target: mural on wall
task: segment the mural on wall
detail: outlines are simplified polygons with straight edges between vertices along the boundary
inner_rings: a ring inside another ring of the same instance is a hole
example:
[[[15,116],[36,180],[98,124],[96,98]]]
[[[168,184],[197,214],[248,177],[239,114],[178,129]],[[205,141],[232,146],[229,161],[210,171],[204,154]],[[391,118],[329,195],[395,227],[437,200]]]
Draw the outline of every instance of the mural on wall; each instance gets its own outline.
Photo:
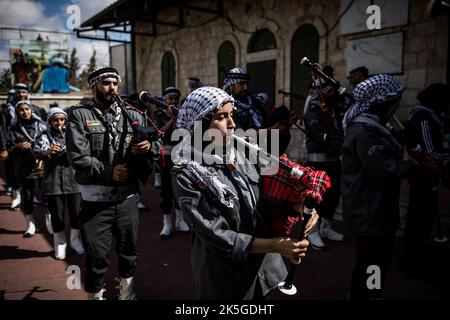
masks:
[[[11,70],[13,75],[13,84],[18,83],[24,83],[28,85],[31,91],[36,92],[53,93],[51,92],[61,93],[65,93],[69,92],[68,75],[68,66],[66,65],[68,54],[68,48],[67,41],[57,42],[48,41],[40,39],[36,40],[12,39],[9,41],[10,51]]]

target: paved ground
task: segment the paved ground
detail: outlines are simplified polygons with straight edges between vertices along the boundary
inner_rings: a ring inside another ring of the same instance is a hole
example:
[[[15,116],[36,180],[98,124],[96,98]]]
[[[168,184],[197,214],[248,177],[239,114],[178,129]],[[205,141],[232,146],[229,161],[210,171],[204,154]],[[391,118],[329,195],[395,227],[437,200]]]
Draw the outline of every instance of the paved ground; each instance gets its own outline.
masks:
[[[71,250],[66,261],[58,261],[53,258],[52,238],[45,229],[43,211],[41,207],[34,207],[41,232],[28,239],[21,237],[25,227],[25,219],[21,211],[9,211],[10,198],[3,195],[3,188],[0,189],[0,299],[12,300],[25,299],[86,299],[86,294],[81,290],[68,290],[65,284],[69,276],[66,272],[68,265],[79,265],[83,270],[83,257],[77,255]],[[159,300],[191,300],[196,298],[189,258],[189,234],[176,233],[167,241],[160,240],[158,235],[160,230],[162,217],[158,207],[159,195],[152,187],[145,187],[143,202],[151,209],[140,212],[140,234],[139,239],[140,255],[136,277],[136,290],[140,299]],[[335,221],[336,229],[346,234],[346,241],[342,243],[329,243],[329,249],[324,252],[314,252],[312,248],[297,271],[294,283],[301,290],[297,295],[290,297],[277,292],[273,298],[283,300],[344,300],[348,289],[353,263],[353,242],[341,222]],[[450,252],[449,245],[440,245],[430,242],[429,251],[419,254],[427,260],[429,269],[422,280],[413,279],[402,273],[399,264],[402,238],[397,238],[395,255],[386,286],[386,299],[450,299]],[[108,274],[106,296],[111,299],[115,299],[114,277],[116,276],[115,255],[113,251],[111,255],[112,263]]]

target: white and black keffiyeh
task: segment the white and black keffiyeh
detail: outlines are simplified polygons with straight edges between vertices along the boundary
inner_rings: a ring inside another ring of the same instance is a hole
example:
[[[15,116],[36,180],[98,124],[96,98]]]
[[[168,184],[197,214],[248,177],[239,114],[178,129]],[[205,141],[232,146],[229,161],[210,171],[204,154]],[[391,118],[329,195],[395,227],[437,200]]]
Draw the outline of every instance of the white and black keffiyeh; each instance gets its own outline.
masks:
[[[97,84],[97,83],[106,78],[110,77],[114,77],[119,81],[117,82],[121,82],[121,78],[118,72],[115,68],[109,67],[104,67],[96,70],[91,73],[88,78],[88,84],[91,88]]]
[[[215,112],[223,107],[228,102],[234,103],[234,98],[221,89],[213,87],[201,87],[189,94],[180,109],[177,119],[176,128],[187,129],[192,135],[195,122],[201,120],[206,116]],[[180,145],[181,155],[173,155],[173,160],[176,165],[183,165],[195,176],[197,180],[205,184],[211,190],[215,193],[221,203],[228,207],[233,207],[234,203],[237,197],[230,188],[219,180],[216,174],[209,171],[206,167],[192,159],[191,156],[196,153],[200,153],[201,158],[210,156],[205,154],[202,151],[194,149],[192,145]],[[222,161],[222,159],[217,159],[216,163]]]
[[[209,114],[213,113],[224,106],[225,104],[230,102],[234,104],[234,98],[221,89],[218,88],[205,86],[197,89],[190,93],[181,107],[177,119],[176,128],[183,128],[192,133],[195,122],[200,120]]]
[[[225,80],[224,78],[223,90],[227,92],[229,92],[230,87],[235,84],[240,83],[248,83],[250,78],[246,71],[244,69],[236,67],[236,68],[231,69],[226,75]]]
[[[343,124],[344,131],[350,123],[359,115],[369,110],[372,105],[389,101],[400,96],[405,89],[405,87],[397,80],[391,76],[386,74],[379,74],[369,78],[357,85],[353,91],[353,95],[355,99],[355,102],[344,115]]]

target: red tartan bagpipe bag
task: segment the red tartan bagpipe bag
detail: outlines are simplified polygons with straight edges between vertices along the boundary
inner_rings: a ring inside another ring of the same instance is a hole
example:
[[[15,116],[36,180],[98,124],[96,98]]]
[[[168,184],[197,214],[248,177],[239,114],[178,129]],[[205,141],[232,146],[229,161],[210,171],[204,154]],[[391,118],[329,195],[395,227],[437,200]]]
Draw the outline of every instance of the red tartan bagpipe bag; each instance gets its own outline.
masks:
[[[262,184],[261,195],[267,205],[267,209],[272,219],[272,230],[275,237],[291,236],[291,232],[294,225],[302,219],[301,213],[293,205],[304,202],[306,198],[311,198],[317,205],[321,202],[325,193],[331,186],[330,177],[323,171],[317,171],[312,168],[302,166],[295,162],[290,161],[284,153],[278,160],[291,167],[298,169],[303,172],[300,178],[293,176],[280,165],[277,173],[273,175],[264,175],[262,178]]]

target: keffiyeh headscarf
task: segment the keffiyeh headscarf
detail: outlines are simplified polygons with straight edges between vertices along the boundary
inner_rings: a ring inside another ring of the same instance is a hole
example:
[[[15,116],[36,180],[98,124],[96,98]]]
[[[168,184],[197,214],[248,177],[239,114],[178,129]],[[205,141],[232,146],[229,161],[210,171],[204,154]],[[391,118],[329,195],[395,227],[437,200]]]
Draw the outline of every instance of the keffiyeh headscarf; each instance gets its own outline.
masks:
[[[194,127],[194,123],[201,120],[206,116],[215,112],[229,102],[234,103],[234,99],[228,94],[219,88],[211,87],[201,87],[189,94],[180,109],[177,119],[176,128],[182,128],[188,130],[192,135]],[[217,174],[201,164],[190,158],[183,158],[184,155],[200,153],[201,158],[207,157],[210,155],[203,154],[201,150],[197,150],[190,145],[182,145],[180,149],[181,155],[173,157],[173,160],[176,165],[184,165],[188,171],[194,175],[196,180],[207,186],[217,197],[218,201],[227,207],[232,208],[235,202],[238,198],[236,194],[225,184],[218,179]]]
[[[195,122],[200,120],[209,114],[212,114],[229,102],[234,103],[234,98],[219,88],[205,86],[197,89],[190,93],[181,107],[177,119],[176,128],[183,128],[192,133]]]
[[[91,88],[97,84],[97,83],[106,78],[110,77],[114,77],[119,81],[117,82],[121,82],[121,78],[118,72],[115,68],[109,67],[104,67],[96,70],[91,73],[88,78],[88,84]]]
[[[352,121],[354,119],[362,113],[367,112],[372,105],[389,101],[399,97],[406,88],[397,80],[391,76],[386,74],[379,74],[369,78],[357,85],[353,91],[353,95],[355,99],[355,102],[344,115],[343,125],[344,131]]]
[[[226,75],[225,79],[224,80],[223,90],[228,92],[231,86],[237,83],[241,83],[243,82],[248,83],[250,79],[249,75],[248,74],[244,69],[236,67],[236,68],[231,69]]]

